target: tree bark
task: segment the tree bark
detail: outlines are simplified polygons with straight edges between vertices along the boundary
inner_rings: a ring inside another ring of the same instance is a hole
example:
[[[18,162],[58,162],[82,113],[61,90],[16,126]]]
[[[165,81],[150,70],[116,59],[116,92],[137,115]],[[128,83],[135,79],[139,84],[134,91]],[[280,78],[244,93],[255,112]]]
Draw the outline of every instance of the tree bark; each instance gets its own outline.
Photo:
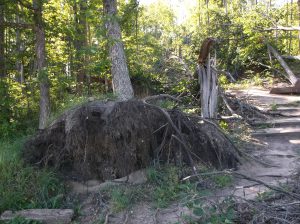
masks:
[[[3,26],[4,22],[4,5],[0,4],[0,78],[2,78],[6,76],[5,67],[5,27]]]
[[[37,64],[37,70],[40,83],[40,106],[39,125],[39,129],[45,129],[46,127],[50,112],[50,96],[49,92],[50,86],[46,65],[46,60],[45,37],[45,33],[42,15],[43,7],[43,0],[33,0],[34,15],[35,33],[36,41],[35,48]]]
[[[121,37],[121,30],[119,24],[117,20],[117,0],[103,0],[103,6],[106,18],[107,37],[109,41],[109,55],[111,62],[111,69],[113,80],[113,90],[114,92],[120,100],[127,100],[133,98],[134,94],[132,86],[129,75],[124,48]]]
[[[211,67],[215,66],[215,65],[214,61],[210,60],[210,57],[209,57],[205,66],[198,64],[198,71],[200,88],[201,94],[200,92],[201,98],[201,117],[211,119],[216,118],[217,114],[217,103],[218,91],[217,76],[216,71]]]

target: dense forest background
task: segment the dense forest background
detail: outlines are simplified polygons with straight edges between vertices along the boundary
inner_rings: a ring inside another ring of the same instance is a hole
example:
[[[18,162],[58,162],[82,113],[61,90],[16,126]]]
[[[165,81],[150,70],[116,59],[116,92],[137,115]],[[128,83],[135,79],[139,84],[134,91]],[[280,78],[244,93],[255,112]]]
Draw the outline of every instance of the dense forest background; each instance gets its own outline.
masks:
[[[234,78],[240,79],[244,77],[272,76],[266,42],[271,43],[284,55],[299,55],[300,39],[298,30],[280,31],[275,27],[283,26],[287,27],[298,26],[300,21],[300,3],[293,1],[260,1],[236,0],[210,1],[198,0],[177,2],[177,7],[181,6],[187,10],[186,16],[179,15],[170,1],[162,0],[148,4],[143,4],[137,0],[119,0],[117,19],[121,27],[129,71],[136,98],[156,93],[183,94],[198,97],[194,87],[198,83],[194,74],[199,49],[203,40],[211,36],[218,40],[214,50],[218,69],[230,72]],[[109,20],[103,11],[103,4],[101,0],[35,0],[31,1],[15,0],[2,0],[0,4],[0,123],[0,138],[7,137],[20,133],[29,132],[38,127],[40,97],[48,97],[52,117],[69,107],[85,100],[89,97],[102,98],[112,97],[110,62],[108,55],[108,45],[114,41],[106,37],[105,21]],[[38,42],[44,30],[45,53],[37,54]],[[42,85],[49,89],[49,93],[43,91]],[[223,76],[223,82],[228,81]]]

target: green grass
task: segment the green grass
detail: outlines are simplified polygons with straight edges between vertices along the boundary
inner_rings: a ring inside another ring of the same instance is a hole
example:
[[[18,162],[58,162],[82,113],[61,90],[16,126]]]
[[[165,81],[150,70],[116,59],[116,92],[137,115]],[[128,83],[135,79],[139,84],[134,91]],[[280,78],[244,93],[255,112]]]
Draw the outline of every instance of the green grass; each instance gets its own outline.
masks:
[[[216,185],[216,186],[220,188],[224,188],[232,185],[233,181],[233,177],[230,175],[222,174],[224,175],[216,175],[212,177],[213,181]]]
[[[145,199],[145,190],[142,185],[135,186],[127,185],[121,185],[119,186],[114,186],[103,190],[103,193],[106,194],[109,199],[111,210],[111,211],[116,213],[130,208],[138,202],[144,199]]]
[[[276,111],[278,109],[278,105],[276,103],[272,103],[270,106],[271,111]]]
[[[179,199],[189,192],[193,191],[193,186],[188,183],[182,183],[179,178],[179,168],[172,166],[165,166],[160,169],[150,168],[147,171],[147,175],[149,182],[152,186],[152,193],[151,198],[153,199],[155,207],[159,208],[163,208],[168,206],[172,202]]]
[[[44,169],[38,169],[24,164],[20,156],[22,146],[26,138],[22,137],[12,140],[0,140],[0,209],[0,213],[6,210],[16,210],[32,208],[57,208],[61,206],[64,195],[64,186],[54,172]]]

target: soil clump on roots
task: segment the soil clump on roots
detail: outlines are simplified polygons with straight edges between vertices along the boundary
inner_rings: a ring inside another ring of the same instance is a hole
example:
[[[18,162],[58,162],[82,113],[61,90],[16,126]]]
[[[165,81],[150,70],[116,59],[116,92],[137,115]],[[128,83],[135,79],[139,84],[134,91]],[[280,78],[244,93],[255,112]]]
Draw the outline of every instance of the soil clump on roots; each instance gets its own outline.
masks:
[[[45,166],[57,168],[67,177],[75,177],[79,180],[98,179],[103,181],[123,177],[134,171],[158,162],[165,163],[171,162],[180,165],[186,164],[193,166],[199,162],[220,169],[236,167],[239,160],[239,155],[231,141],[222,133],[214,123],[195,117],[190,117],[177,110],[165,110],[141,100],[131,100],[126,102],[100,101],[89,102],[66,112],[52,123],[47,129],[41,131],[35,136],[28,140],[24,147],[23,154],[25,161],[42,167]]]

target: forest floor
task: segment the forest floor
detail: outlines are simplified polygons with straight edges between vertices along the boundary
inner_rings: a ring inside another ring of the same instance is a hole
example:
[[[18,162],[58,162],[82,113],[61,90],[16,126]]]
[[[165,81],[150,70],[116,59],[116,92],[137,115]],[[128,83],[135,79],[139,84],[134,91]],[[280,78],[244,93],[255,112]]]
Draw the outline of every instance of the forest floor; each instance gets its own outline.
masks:
[[[195,193],[194,187],[175,182],[171,183],[167,188],[175,186],[184,190],[172,195],[167,189],[154,188],[144,183],[147,175],[143,170],[139,174],[133,181],[143,183],[138,185],[116,187],[104,186],[92,181],[83,185],[72,183],[73,193],[79,195],[79,213],[75,223],[142,223],[149,224],[182,223],[247,223],[253,217],[245,217],[245,212],[250,216],[254,216],[244,211],[239,222],[233,216],[231,208],[241,210],[233,205],[232,198],[238,198],[242,201],[255,200],[266,200],[272,198],[276,193],[262,184],[242,178],[233,178],[232,180],[225,175],[213,179],[213,183],[208,179],[202,183],[200,193]],[[268,120],[258,120],[254,122],[248,142],[247,153],[258,160],[263,161],[264,165],[250,159],[242,164],[237,171],[249,177],[274,186],[278,186],[287,189],[289,182],[293,182],[293,175],[300,166],[300,96],[271,95],[267,89],[252,87],[246,90],[233,90],[229,92],[238,98],[242,99],[264,111],[280,115]],[[165,196],[170,198],[170,202],[156,207],[157,202],[163,202]],[[280,218],[270,217],[271,223],[280,223]],[[107,191],[111,191],[111,197],[107,198]],[[140,196],[143,200],[134,200]],[[183,196],[176,195],[184,192]],[[149,191],[156,191],[150,195]],[[98,191],[103,187],[104,191]],[[156,199],[152,198],[153,194]]]

